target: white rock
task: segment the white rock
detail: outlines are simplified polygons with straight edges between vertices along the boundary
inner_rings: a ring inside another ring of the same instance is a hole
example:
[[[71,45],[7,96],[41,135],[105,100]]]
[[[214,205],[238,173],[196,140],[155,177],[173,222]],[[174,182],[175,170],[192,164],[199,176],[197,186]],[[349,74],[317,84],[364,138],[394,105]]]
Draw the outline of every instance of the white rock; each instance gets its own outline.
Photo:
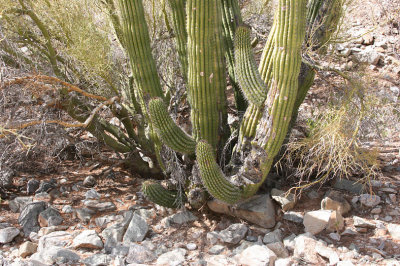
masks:
[[[3,244],[10,243],[18,234],[19,236],[20,230],[14,227],[6,227],[8,228],[0,229],[0,243]]]
[[[197,249],[197,245],[194,243],[188,243],[186,246],[187,249],[193,251],[191,250],[196,250]]]
[[[63,205],[62,212],[63,213],[67,214],[72,213],[74,212],[74,208],[70,205],[65,205],[64,207]]]
[[[340,259],[339,258],[338,254],[333,249],[328,247],[320,242],[318,242],[315,247],[316,252],[321,256],[325,258],[329,259],[329,261],[330,265],[334,265],[338,263]]]
[[[242,252],[239,256],[238,262],[242,265],[245,266],[258,266],[273,265],[277,258],[276,254],[266,246],[254,245],[250,247],[249,247]]]
[[[82,232],[79,235],[74,238],[72,246],[77,249],[80,248],[96,249],[100,249],[103,248],[103,243],[101,239],[98,235],[95,230],[86,230]]]
[[[181,248],[179,248],[163,254],[157,259],[156,265],[163,265],[176,266],[182,264],[185,260],[186,250]]]
[[[389,233],[394,240],[396,240],[400,241],[400,225],[398,224],[389,224],[388,223],[387,228],[389,232]]]
[[[280,258],[276,260],[274,266],[290,266],[294,264],[291,258]]]
[[[353,222],[354,226],[358,227],[371,228],[375,228],[376,226],[376,225],[363,218],[357,216],[353,216]]]
[[[310,233],[314,235],[319,233],[326,229],[330,231],[339,230],[343,228],[344,224],[343,218],[340,213],[336,211],[326,210],[320,210],[316,211],[307,212],[304,217],[303,223],[305,227],[305,231]]]
[[[315,248],[317,244],[317,242],[313,236],[309,233],[305,233],[296,237],[294,241],[295,242],[294,255],[296,257],[302,258],[306,260],[307,263],[319,265],[317,264],[321,263],[321,259],[319,258]]]

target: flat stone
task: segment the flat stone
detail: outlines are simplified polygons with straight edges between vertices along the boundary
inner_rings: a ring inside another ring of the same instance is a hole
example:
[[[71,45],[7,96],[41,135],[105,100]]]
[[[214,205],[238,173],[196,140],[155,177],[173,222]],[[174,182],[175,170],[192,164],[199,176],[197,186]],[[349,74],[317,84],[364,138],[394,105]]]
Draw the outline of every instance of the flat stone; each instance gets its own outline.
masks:
[[[349,203],[344,199],[342,193],[341,193],[337,191],[330,191],[326,196],[321,202],[321,209],[324,210],[333,210],[337,211],[342,215],[347,214],[351,209],[351,207]]]
[[[20,230],[14,227],[6,227],[8,228],[0,229],[0,243],[3,244],[9,243],[12,242],[15,237],[19,235],[20,231]]]
[[[60,214],[56,209],[50,207],[40,213],[38,217],[39,224],[41,227],[56,226],[60,225],[63,221],[63,219]]]
[[[360,200],[361,204],[367,207],[374,207],[378,205],[381,201],[380,197],[378,195],[362,194],[361,196],[360,194],[359,202]]]
[[[236,244],[240,242],[245,236],[248,230],[247,226],[246,225],[237,223],[238,224],[233,224],[231,225],[227,228],[221,231],[218,235],[221,240],[226,243],[232,244]]]
[[[97,200],[95,199],[100,199],[101,195],[94,189],[93,188],[89,190],[85,193],[85,199],[93,199]]]
[[[300,213],[298,212],[288,211],[290,212],[285,212],[283,215],[283,219],[296,223],[301,224],[303,223],[304,216]]]
[[[83,262],[85,265],[90,266],[105,266],[112,265],[113,257],[109,255],[105,254],[95,254],[91,256],[84,259]]]
[[[33,202],[33,198],[31,197],[17,197],[14,199],[9,201],[9,207],[12,212],[17,213],[21,212],[24,207],[28,204]]]
[[[277,242],[281,242],[282,240],[282,233],[280,229],[277,229],[272,232],[266,233],[263,239],[263,243],[266,244],[274,243]]]
[[[113,222],[120,222],[123,220],[123,216],[122,215],[118,215],[113,214],[109,215],[98,217],[95,220],[96,225],[100,227],[104,228],[109,224]]]
[[[317,211],[312,211],[305,214],[303,223],[305,227],[305,231],[310,233],[314,235],[319,233],[326,229],[331,231],[335,230],[336,225],[340,230],[344,224],[343,218],[338,212],[329,210],[319,210]]]
[[[215,245],[211,247],[208,251],[209,254],[216,255],[220,254],[225,248],[224,246],[220,245]]]
[[[26,205],[21,212],[18,219],[18,223],[23,227],[23,231],[25,236],[29,236],[31,232],[38,232],[40,228],[38,221],[38,217],[40,213],[46,209],[47,205],[45,202],[39,201],[41,202],[33,202]]]
[[[334,185],[334,188],[343,190],[356,194],[360,194],[362,193],[364,189],[363,185],[357,182],[351,180],[343,179],[337,179],[337,180]]]
[[[24,258],[33,254],[37,251],[38,245],[35,243],[29,242],[31,241],[27,241],[20,245],[19,250],[19,256],[23,258]]]
[[[260,226],[264,228],[273,228],[276,222],[275,217],[275,208],[271,198],[267,193],[262,195],[257,195],[241,203],[236,204],[234,207],[221,201],[215,199],[207,202],[208,206],[213,212],[221,213],[240,218]]]
[[[273,188],[271,192],[271,197],[280,204],[281,207],[283,211],[287,211],[293,209],[293,208],[295,205],[295,195],[284,191]]]
[[[357,216],[353,216],[353,223],[355,227],[370,228],[374,228],[377,226],[374,223],[370,222],[367,220],[363,218]]]
[[[343,236],[352,236],[357,235],[357,232],[349,228],[345,229],[341,234]]]
[[[76,249],[80,248],[95,249],[102,249],[103,247],[103,243],[101,239],[98,235],[95,230],[87,230],[83,231],[78,235],[74,238],[72,246]]]
[[[156,259],[156,255],[151,250],[144,246],[133,243],[129,245],[129,251],[126,260],[127,263],[134,263],[141,264],[148,263]]]
[[[290,266],[294,265],[294,261],[290,258],[278,258],[275,262],[274,266]]]
[[[268,244],[267,243],[267,247],[271,250],[276,254],[278,258],[285,258],[289,257],[289,253],[282,242],[276,242]]]
[[[32,255],[30,259],[40,261],[40,262],[52,265],[59,264],[65,264],[69,265],[78,263],[81,259],[79,255],[76,253],[68,249],[60,247],[54,246],[55,247],[50,247],[45,250],[36,253]]]
[[[341,238],[339,234],[337,233],[330,233],[329,236],[330,238],[336,241],[340,241]]]
[[[400,241],[400,225],[398,224],[389,224],[385,227],[387,227],[389,233],[394,240]]]
[[[179,225],[191,222],[198,220],[198,218],[190,212],[188,211],[182,211],[165,218],[162,223],[163,223],[165,227],[169,227],[174,224],[179,224]]]
[[[67,247],[72,242],[73,238],[73,237],[70,233],[63,231],[56,231],[43,236],[39,239],[38,247],[38,251],[40,252],[44,251],[53,247]]]
[[[116,210],[116,207],[114,203],[112,202],[101,202],[97,200],[85,200],[84,203],[84,205],[88,208],[97,212],[103,212],[112,211]]]
[[[268,265],[272,266],[276,260],[277,258],[276,254],[266,246],[254,245],[253,245],[244,250],[239,256],[238,261],[241,265],[246,266],[263,266]]]
[[[182,264],[185,260],[186,250],[181,248],[179,248],[163,254],[157,259],[156,265],[165,265],[176,266]]]
[[[49,234],[53,232],[60,231],[64,231],[68,229],[68,226],[63,226],[59,225],[57,226],[52,226],[46,227],[42,227],[38,232],[39,237]]]
[[[141,217],[135,214],[134,214],[123,237],[123,242],[126,243],[141,241],[144,239],[149,229],[149,228],[145,220]]]

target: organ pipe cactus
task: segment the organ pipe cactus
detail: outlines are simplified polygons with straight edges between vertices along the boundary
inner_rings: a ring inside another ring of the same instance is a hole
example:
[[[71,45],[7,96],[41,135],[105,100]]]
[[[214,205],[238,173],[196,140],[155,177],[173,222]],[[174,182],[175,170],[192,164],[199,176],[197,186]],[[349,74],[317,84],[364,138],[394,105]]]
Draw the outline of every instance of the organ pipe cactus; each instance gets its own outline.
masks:
[[[191,109],[192,135],[189,135],[176,125],[169,113],[162,95],[154,62],[151,56],[150,44],[141,0],[120,0],[124,19],[125,39],[136,83],[134,94],[142,105],[143,113],[148,114],[148,123],[157,137],[164,144],[179,153],[191,155],[196,161],[202,183],[211,196],[232,204],[254,195],[264,181],[285,138],[293,115],[298,107],[299,100],[298,96],[299,88],[304,92],[312,85],[313,77],[307,72],[304,80],[299,78],[302,61],[301,52],[306,29],[307,4],[307,0],[279,0],[272,28],[265,46],[258,69],[252,51],[250,40],[250,29],[242,24],[237,0],[222,1],[200,0],[169,0],[172,13],[174,30],[181,68],[187,83],[188,98]],[[231,81],[237,82],[249,104],[240,127],[240,136],[232,159],[242,161],[242,166],[234,175],[239,181],[239,185],[233,184],[224,174],[218,163],[218,156],[227,137],[227,105],[225,92],[226,84],[226,68],[228,68]],[[153,181],[148,181],[143,184],[143,191],[152,201],[163,206],[178,207],[177,201],[184,199],[177,191],[170,191]],[[318,11],[314,7],[311,3],[313,14]],[[319,16],[308,13],[313,18]],[[224,65],[227,58],[228,66]],[[186,20],[182,19],[186,13]]]

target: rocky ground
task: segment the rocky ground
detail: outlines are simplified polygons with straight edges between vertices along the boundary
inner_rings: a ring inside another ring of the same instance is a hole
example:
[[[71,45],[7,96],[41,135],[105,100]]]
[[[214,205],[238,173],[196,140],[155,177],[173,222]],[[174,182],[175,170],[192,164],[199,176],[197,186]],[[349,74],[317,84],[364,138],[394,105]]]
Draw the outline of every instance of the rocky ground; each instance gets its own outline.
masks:
[[[314,187],[303,192],[300,198],[294,200],[294,195],[286,193],[291,186],[283,183],[270,191],[271,196],[260,196],[258,203],[241,205],[230,208],[214,200],[199,210],[190,209],[174,210],[162,208],[147,201],[140,192],[141,180],[139,176],[134,177],[118,167],[113,168],[88,159],[81,165],[79,161],[63,161],[53,174],[0,172],[0,181],[5,185],[8,180],[13,180],[12,196],[0,204],[0,265],[236,265],[400,265],[400,137],[395,124],[390,132],[386,132],[384,140],[378,138],[363,144],[379,149],[383,175],[371,182],[368,190],[354,180],[335,180],[321,187]],[[372,82],[371,90],[393,104],[397,104],[400,96],[399,18],[389,16],[387,11],[395,1],[378,1],[368,0],[354,6],[348,19],[348,41],[331,47],[329,52],[336,58],[328,65],[344,71],[362,69]],[[314,87],[303,108],[312,106],[314,98],[318,98],[319,87]],[[237,217],[212,213],[208,208],[237,215]],[[316,83],[321,84],[320,76]]]

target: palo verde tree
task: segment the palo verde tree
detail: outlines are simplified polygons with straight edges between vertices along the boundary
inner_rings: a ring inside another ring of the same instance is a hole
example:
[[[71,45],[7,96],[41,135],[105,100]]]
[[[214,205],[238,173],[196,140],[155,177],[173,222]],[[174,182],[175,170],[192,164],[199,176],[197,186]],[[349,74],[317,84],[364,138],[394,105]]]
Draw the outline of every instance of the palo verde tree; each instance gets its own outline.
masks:
[[[242,22],[238,0],[168,0],[172,28],[182,74],[185,84],[190,111],[191,131],[186,133],[169,114],[170,96],[163,90],[155,59],[152,54],[151,38],[142,0],[119,0],[117,4],[110,0],[102,1],[108,9],[117,37],[129,56],[132,73],[131,85],[116,92],[116,96],[105,98],[88,93],[60,79],[64,78],[54,71],[58,78],[39,76],[35,81],[58,85],[60,95],[59,106],[80,123],[74,125],[83,127],[116,151],[129,155],[127,159],[134,163],[135,170],[147,177],[161,177],[161,172],[167,170],[163,159],[164,145],[175,152],[174,156],[184,162],[194,175],[187,180],[180,180],[179,186],[173,189],[165,187],[153,179],[143,183],[143,192],[155,203],[170,207],[177,207],[187,200],[193,204],[197,200],[192,192],[205,189],[211,196],[231,204],[250,197],[256,193],[267,177],[274,161],[297,115],[298,110],[314,80],[315,72],[311,64],[307,63],[306,51],[319,51],[327,42],[336,30],[342,7],[342,0],[278,0],[273,23],[258,66],[253,54],[250,38],[251,28]],[[238,128],[229,128],[227,121],[227,75],[235,90],[236,109],[246,110]],[[111,124],[97,113],[106,105],[121,122],[123,128]],[[85,96],[103,102],[97,106],[85,104]],[[231,152],[225,149],[227,141],[233,141],[235,145]],[[24,15],[29,15],[29,6],[25,6]],[[222,157],[230,159],[226,166]],[[152,162],[151,166],[146,162],[149,157]]]

